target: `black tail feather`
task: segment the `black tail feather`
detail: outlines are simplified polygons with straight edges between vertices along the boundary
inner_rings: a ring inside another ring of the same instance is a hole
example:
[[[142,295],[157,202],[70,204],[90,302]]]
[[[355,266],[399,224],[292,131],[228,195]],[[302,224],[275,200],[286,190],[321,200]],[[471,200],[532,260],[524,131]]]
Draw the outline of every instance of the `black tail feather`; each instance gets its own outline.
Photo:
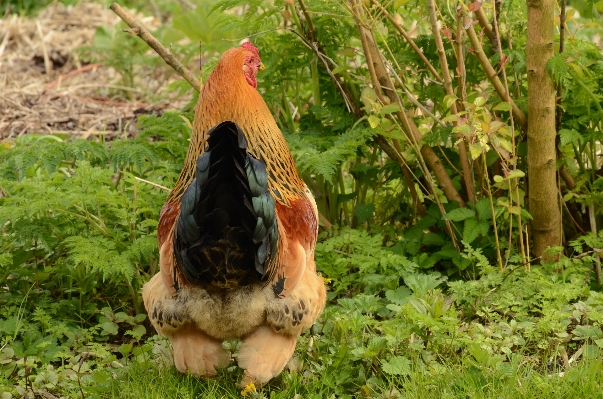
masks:
[[[180,201],[180,209],[174,241],[176,264],[190,283],[225,288],[248,285],[262,280],[266,276],[267,266],[276,258],[278,232],[274,199],[268,190],[266,166],[264,162],[255,158],[247,152],[247,143],[243,132],[234,122],[223,122],[208,131],[208,146],[205,152],[197,161],[195,178],[186,189]]]

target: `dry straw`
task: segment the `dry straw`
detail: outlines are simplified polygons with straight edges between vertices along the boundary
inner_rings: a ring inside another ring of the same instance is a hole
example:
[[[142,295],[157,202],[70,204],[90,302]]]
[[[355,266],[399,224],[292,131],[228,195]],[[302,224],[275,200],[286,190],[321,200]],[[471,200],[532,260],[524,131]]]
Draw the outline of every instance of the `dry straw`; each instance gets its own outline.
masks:
[[[81,137],[89,137],[93,135],[122,136],[134,134],[137,115],[162,112],[165,108],[182,106],[182,100],[177,103],[165,96],[161,104],[149,104],[148,93],[166,90],[169,79],[174,79],[175,74],[167,67],[158,74],[156,68],[144,67],[137,69],[137,81],[151,84],[140,85],[144,90],[123,86],[118,72],[100,62],[92,64],[82,63],[75,50],[79,47],[92,45],[96,29],[103,25],[111,29],[120,21],[108,8],[104,9],[99,4],[81,3],[72,8],[55,1],[33,19],[14,15],[5,16],[0,21],[0,138],[11,138],[30,133],[65,133]],[[154,22],[146,17],[147,27]]]

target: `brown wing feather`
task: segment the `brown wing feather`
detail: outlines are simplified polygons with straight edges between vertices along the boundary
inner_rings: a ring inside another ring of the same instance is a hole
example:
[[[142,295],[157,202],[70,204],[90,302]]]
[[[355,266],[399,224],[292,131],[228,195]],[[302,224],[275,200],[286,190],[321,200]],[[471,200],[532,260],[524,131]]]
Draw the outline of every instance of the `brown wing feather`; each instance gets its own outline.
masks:
[[[176,225],[176,221],[179,211],[179,205],[172,203],[166,203],[162,209],[158,229],[158,241],[160,249],[160,271],[162,279],[169,292],[173,297],[177,295],[178,288],[185,284],[186,280],[182,274],[175,265],[175,261],[173,249],[174,230]]]
[[[281,297],[288,297],[299,281],[306,267],[307,254],[313,252],[317,236],[317,215],[315,203],[309,196],[290,202],[290,207],[277,202],[276,207],[279,226],[279,244],[278,261],[273,265],[274,269],[269,271],[269,275],[274,277],[270,279],[275,295]]]

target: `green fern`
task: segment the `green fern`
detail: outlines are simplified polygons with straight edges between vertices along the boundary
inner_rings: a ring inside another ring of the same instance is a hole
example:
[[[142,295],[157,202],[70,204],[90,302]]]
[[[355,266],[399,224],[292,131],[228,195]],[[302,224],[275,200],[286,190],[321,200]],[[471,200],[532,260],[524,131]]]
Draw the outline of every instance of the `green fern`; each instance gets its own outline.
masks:
[[[91,272],[99,272],[103,279],[111,279],[124,278],[129,282],[131,281],[135,271],[133,266],[128,259],[117,251],[115,243],[101,236],[71,236],[64,241],[69,251],[69,261],[75,265],[83,265]]]
[[[570,70],[565,58],[562,54],[556,54],[547,61],[546,65],[546,69],[548,73],[554,80],[556,84],[561,84],[566,85],[570,78]]]
[[[112,147],[112,150],[110,154],[110,161],[114,168],[119,168],[124,169],[130,167],[135,167],[138,173],[142,173],[143,164],[152,164],[158,161],[159,158],[155,152],[147,145],[135,142],[125,141],[116,142]]]

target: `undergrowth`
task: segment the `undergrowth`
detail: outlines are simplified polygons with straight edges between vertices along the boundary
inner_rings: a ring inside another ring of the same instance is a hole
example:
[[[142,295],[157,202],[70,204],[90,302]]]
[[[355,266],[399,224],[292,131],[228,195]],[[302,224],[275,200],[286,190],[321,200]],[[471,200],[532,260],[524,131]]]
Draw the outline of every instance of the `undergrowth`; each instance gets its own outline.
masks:
[[[138,397],[172,397],[163,390],[172,383],[177,392],[202,392],[209,397],[237,396],[236,380],[241,371],[233,366],[212,383],[177,374],[169,364],[169,343],[153,335],[140,302],[140,287],[157,269],[158,253],[156,243],[157,216],[167,193],[155,185],[171,187],[176,179],[190,132],[190,113],[171,111],[160,117],[151,116],[141,121],[141,134],[134,140],[99,141],[67,140],[58,136],[25,136],[0,146],[0,203],[1,247],[0,266],[2,313],[1,318],[0,389],[13,396],[34,397],[44,391],[57,395],[96,397],[124,397],[121,385],[126,381]],[[590,289],[595,254],[585,250],[603,246],[603,238],[590,235],[573,243],[578,256],[532,267],[528,273],[519,263],[502,270],[492,267],[480,249],[472,249],[468,242],[458,258],[466,277],[442,275],[413,246],[413,232],[394,241],[378,230],[342,228],[322,231],[316,250],[317,268],[329,282],[328,305],[318,323],[299,340],[295,361],[278,381],[255,395],[259,397],[351,397],[357,395],[387,397],[426,397],[426,392],[444,396],[496,386],[519,392],[542,381],[545,386],[570,392],[558,373],[566,369],[572,374],[576,364],[599,364],[603,345],[603,294]],[[150,376],[160,376],[163,382],[155,387]],[[456,384],[446,384],[447,378],[457,375]],[[160,359],[166,360],[166,368],[157,367]],[[414,382],[427,384],[419,391]],[[140,384],[139,376],[150,385]]]

